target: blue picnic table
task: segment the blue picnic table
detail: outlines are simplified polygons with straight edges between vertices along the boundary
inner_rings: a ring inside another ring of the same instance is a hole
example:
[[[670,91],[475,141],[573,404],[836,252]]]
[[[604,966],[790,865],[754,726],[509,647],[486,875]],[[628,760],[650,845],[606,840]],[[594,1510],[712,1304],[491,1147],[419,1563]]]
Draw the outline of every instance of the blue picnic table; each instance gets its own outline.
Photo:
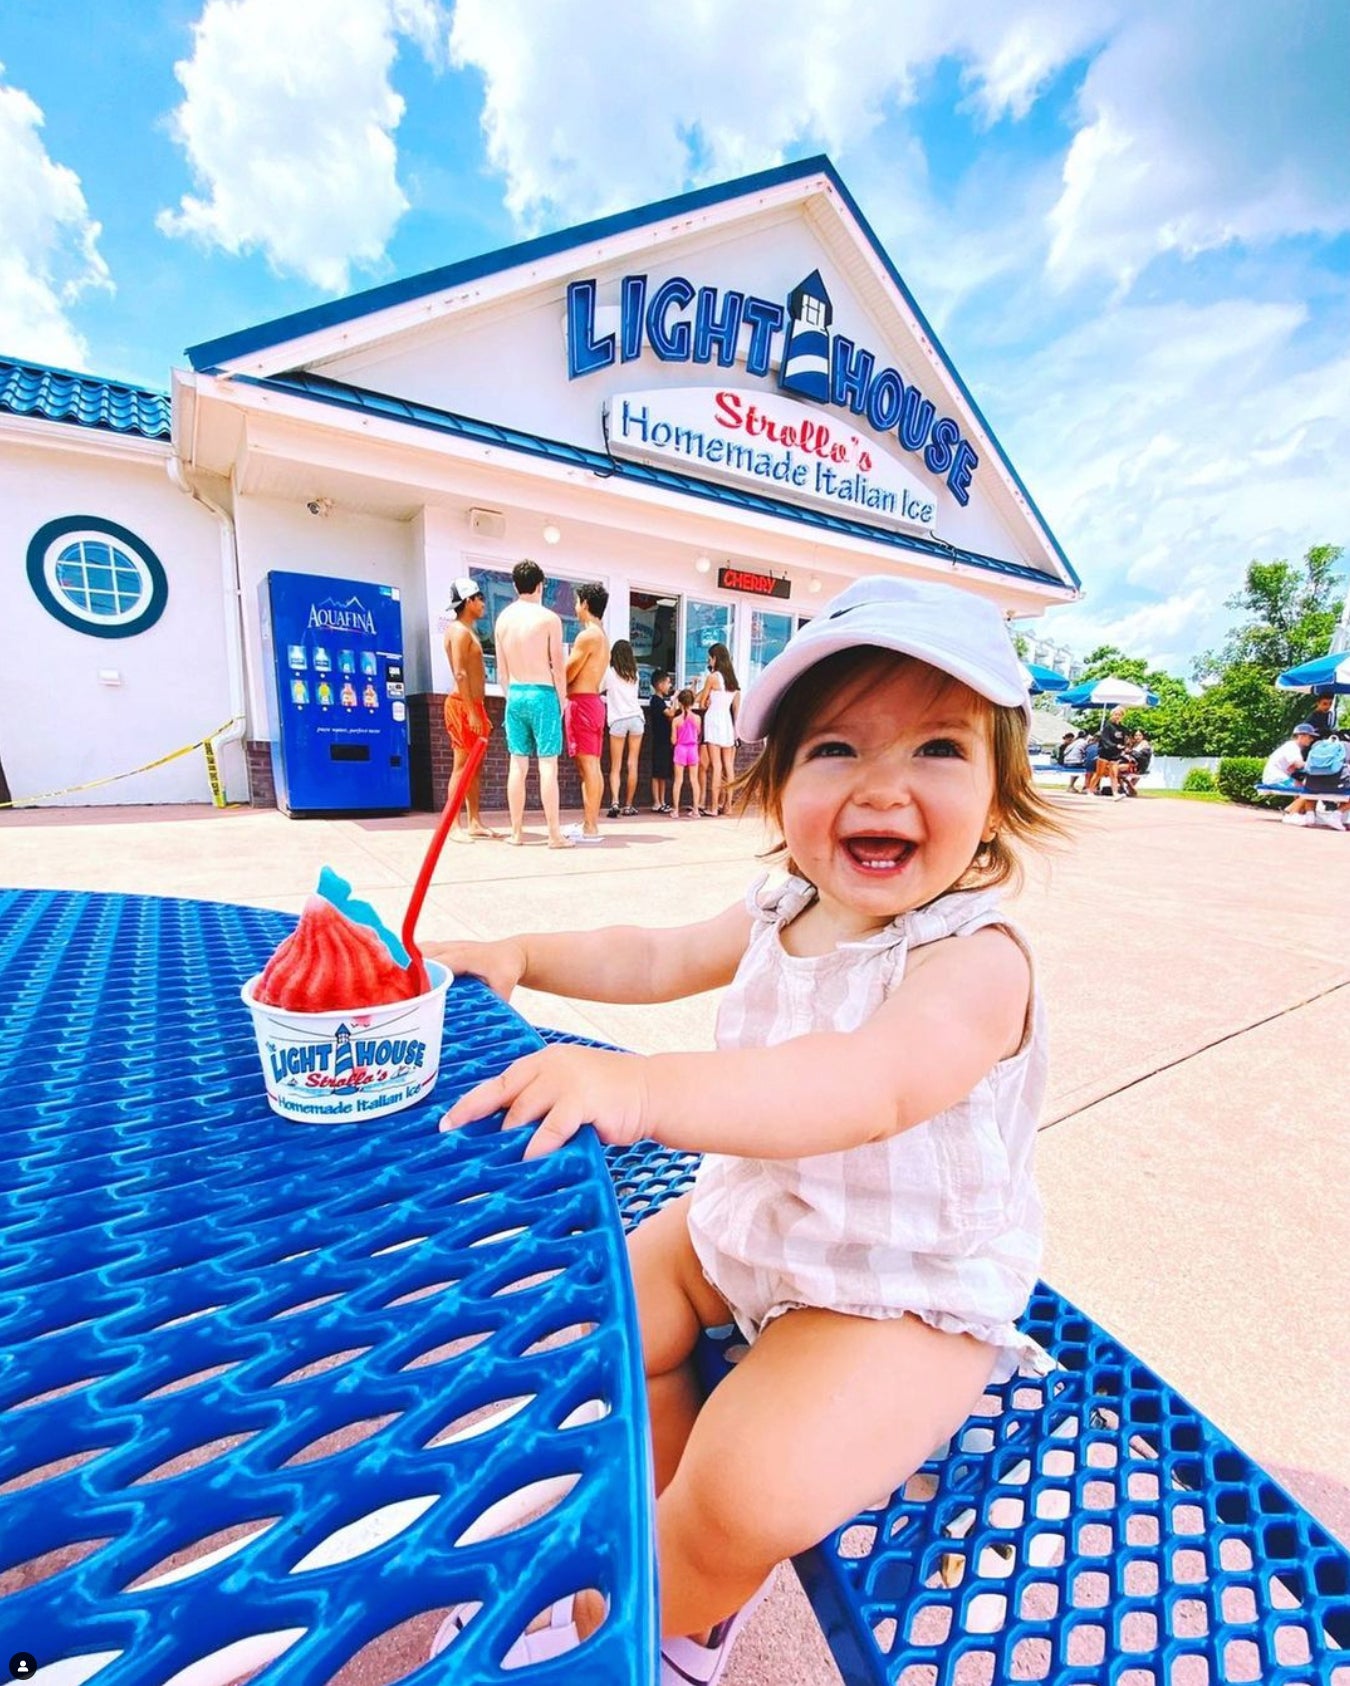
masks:
[[[295,921],[257,909],[133,896],[0,892],[0,1157],[0,1656],[32,1656],[42,1686],[156,1686],[251,1680],[296,1686],[402,1677],[480,1686],[513,1680],[498,1662],[523,1626],[554,1598],[588,1585],[606,1594],[609,1616],[578,1657],[534,1669],[532,1681],[649,1686],[657,1660],[651,1482],[641,1362],[621,1230],[601,1153],[591,1131],[559,1153],[522,1164],[526,1134],[484,1126],[440,1136],[439,1112],[468,1086],[542,1044],[526,1022],[467,980],[450,1003],[441,1081],[432,1101],[369,1123],[293,1125],[268,1110],[252,1028],[238,991]],[[446,1609],[477,1606],[461,1636],[434,1661],[428,1647]]]
[[[646,1686],[656,1679],[652,1512],[639,1357],[620,1234],[690,1187],[697,1161],[653,1143],[601,1153],[589,1131],[558,1154],[522,1163],[523,1136],[484,1125],[440,1137],[435,1118],[468,1085],[561,1033],[534,1030],[471,979],[450,991],[443,1079],[432,1102],[368,1125],[289,1125],[266,1110],[251,1031],[236,991],[294,921],[262,910],[153,898],[0,891],[0,1067],[7,1101],[0,1136],[11,1170],[0,1196],[0,1607],[5,1639],[37,1656],[43,1686],[162,1686],[179,1676],[316,1686],[346,1669],[480,1686],[517,1679],[498,1666],[510,1638],[547,1602],[584,1584],[605,1592],[610,1616],[583,1652],[529,1669],[529,1683]],[[989,1390],[958,1436],[885,1502],[855,1518],[795,1564],[848,1686],[961,1686],[1026,1679],[1125,1686],[1350,1686],[1350,1554],[1215,1426],[1071,1303],[1040,1283],[1023,1321],[1057,1366]],[[449,1652],[427,1661],[427,1641],[448,1604],[482,1606]],[[702,1354],[711,1386],[730,1360],[725,1341]]]

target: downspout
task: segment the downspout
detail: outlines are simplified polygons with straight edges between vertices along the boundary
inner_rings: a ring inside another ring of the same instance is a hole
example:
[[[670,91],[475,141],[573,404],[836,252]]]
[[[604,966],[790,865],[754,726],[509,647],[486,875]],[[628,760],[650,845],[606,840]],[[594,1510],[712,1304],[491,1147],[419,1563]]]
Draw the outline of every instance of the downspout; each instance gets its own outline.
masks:
[[[244,650],[241,623],[241,595],[235,527],[230,512],[209,497],[190,481],[177,456],[170,456],[166,464],[167,476],[175,487],[191,497],[217,519],[220,531],[221,578],[231,723],[215,742],[217,749],[243,739],[247,728],[247,697]],[[245,761],[246,785],[248,778],[247,759]]]

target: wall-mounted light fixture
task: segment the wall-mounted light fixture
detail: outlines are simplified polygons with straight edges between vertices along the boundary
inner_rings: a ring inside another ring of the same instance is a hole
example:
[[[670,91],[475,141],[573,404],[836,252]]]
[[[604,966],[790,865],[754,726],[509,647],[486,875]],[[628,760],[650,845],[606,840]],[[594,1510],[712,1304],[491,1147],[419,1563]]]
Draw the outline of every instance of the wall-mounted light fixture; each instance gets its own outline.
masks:
[[[560,529],[556,523],[550,521],[545,523],[542,529],[542,535],[546,543],[550,545],[555,545],[559,543],[562,535]]]
[[[813,576],[809,579],[808,586],[808,591],[813,594],[818,594],[822,588],[822,583],[819,577]]]
[[[696,560],[694,564],[696,571],[702,574],[706,574],[710,572],[712,568],[712,560],[706,555],[700,555]]]

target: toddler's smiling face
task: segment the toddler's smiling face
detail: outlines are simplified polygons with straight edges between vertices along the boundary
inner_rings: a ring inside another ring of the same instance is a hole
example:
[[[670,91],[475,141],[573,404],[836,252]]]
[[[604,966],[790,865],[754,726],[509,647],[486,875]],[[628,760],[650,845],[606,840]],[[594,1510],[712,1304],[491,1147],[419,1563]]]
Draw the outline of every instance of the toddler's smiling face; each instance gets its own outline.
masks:
[[[821,909],[832,917],[843,938],[868,935],[900,914],[933,900],[961,879],[993,825],[994,779],[988,705],[965,686],[919,661],[882,656],[829,697],[806,728],[781,793],[783,836],[796,869],[817,888]]]

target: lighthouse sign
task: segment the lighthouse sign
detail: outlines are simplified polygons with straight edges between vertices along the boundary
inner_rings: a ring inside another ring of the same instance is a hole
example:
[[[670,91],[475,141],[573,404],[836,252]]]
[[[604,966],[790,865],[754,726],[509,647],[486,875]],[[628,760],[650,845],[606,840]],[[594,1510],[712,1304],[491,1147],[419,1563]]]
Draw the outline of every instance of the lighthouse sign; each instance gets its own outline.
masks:
[[[613,395],[606,404],[605,423],[610,453],[711,474],[755,489],[767,496],[822,505],[839,514],[860,514],[889,525],[926,530],[936,519],[935,495],[892,455],[829,414],[772,393],[732,388],[691,387],[658,389]]]
[[[852,426],[863,426],[919,457],[928,473],[943,480],[958,504],[966,506],[979,457],[955,419],[939,413],[933,400],[872,352],[833,330],[834,308],[819,271],[813,269],[780,303],[730,289],[694,285],[682,276],[672,276],[649,288],[647,275],[625,275],[620,282],[618,307],[598,307],[596,279],[574,280],[567,288],[566,331],[569,379],[577,379],[651,353],[662,363],[713,364],[728,370],[741,361],[748,376],[766,377],[777,355],[779,390],[847,413],[829,425],[837,441],[846,438]]]

